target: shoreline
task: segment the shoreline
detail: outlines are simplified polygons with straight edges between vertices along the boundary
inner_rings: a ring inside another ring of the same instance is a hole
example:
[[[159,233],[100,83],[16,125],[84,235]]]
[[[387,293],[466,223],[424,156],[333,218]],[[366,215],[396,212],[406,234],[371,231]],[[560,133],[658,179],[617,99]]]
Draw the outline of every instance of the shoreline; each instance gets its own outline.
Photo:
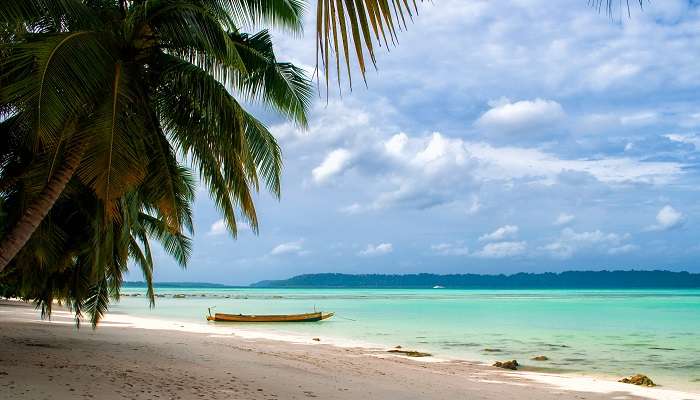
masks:
[[[322,338],[320,343],[300,334],[295,340],[277,335],[261,338],[261,332],[231,326],[221,327],[135,317],[125,314],[108,314],[95,332],[87,325],[76,331],[72,315],[56,308],[51,321],[42,321],[31,305],[19,302],[0,302],[0,323],[4,342],[13,344],[0,351],[0,395],[11,387],[21,389],[16,379],[8,386],[7,381],[15,376],[7,361],[11,361],[13,348],[33,363],[32,374],[22,392],[7,392],[6,398],[41,398],[37,396],[22,397],[22,393],[36,395],[33,390],[44,386],[33,383],[43,377],[52,375],[56,367],[42,372],[36,365],[46,367],[44,351],[58,349],[65,361],[59,366],[76,362],[71,355],[92,341],[98,341],[106,346],[118,346],[123,340],[147,349],[165,342],[176,344],[158,355],[185,364],[198,361],[189,359],[185,356],[193,352],[215,364],[239,366],[230,373],[250,374],[262,390],[249,393],[240,398],[276,398],[257,395],[277,390],[279,398],[298,398],[311,397],[348,399],[360,397],[368,390],[373,394],[367,398],[407,398],[419,394],[416,398],[452,398],[457,394],[465,393],[480,394],[471,398],[496,399],[505,395],[528,399],[554,399],[566,395],[589,399],[604,399],[613,398],[666,400],[685,399],[700,400],[700,394],[669,389],[639,387],[588,376],[575,376],[527,371],[508,371],[488,366],[484,363],[428,357],[420,359],[386,353],[387,348],[361,347],[353,343],[333,343],[330,338]],[[105,354],[107,364],[119,362],[121,351]],[[305,395],[304,389],[296,397],[282,392],[286,386],[293,392],[305,388],[315,396]],[[259,379],[270,375],[275,370],[275,380],[288,383],[280,388],[277,383]],[[60,344],[44,343],[48,339],[77,343],[65,348]],[[212,381],[220,374],[217,370],[198,378]],[[153,375],[153,382],[167,380],[168,373],[162,372],[166,376]],[[242,357],[249,360],[255,367],[238,365]],[[288,366],[293,371],[305,370],[301,377],[286,371]],[[90,349],[80,350],[91,359],[96,356]],[[322,379],[306,384],[306,375]],[[336,388],[331,391],[323,385],[333,381]],[[235,349],[233,353],[219,352],[216,348]],[[166,398],[201,398],[175,395]],[[67,396],[45,397],[60,399],[75,398]],[[153,361],[139,360],[133,366]],[[291,389],[291,383],[302,388]],[[391,395],[403,391],[401,397]],[[338,378],[347,375],[354,379]],[[380,392],[385,393],[384,397],[376,396]],[[200,387],[194,382],[191,388]],[[164,386],[166,392],[172,388]]]

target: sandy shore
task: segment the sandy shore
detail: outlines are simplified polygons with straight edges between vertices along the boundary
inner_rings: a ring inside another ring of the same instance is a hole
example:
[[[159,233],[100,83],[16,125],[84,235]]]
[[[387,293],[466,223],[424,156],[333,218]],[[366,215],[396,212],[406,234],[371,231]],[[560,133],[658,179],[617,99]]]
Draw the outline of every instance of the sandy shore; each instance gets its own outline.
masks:
[[[77,331],[68,312],[55,311],[52,321],[41,321],[33,307],[20,302],[0,302],[0,399],[307,399],[494,399],[623,399],[700,400],[700,395],[657,388],[643,388],[600,379],[562,376],[528,372],[512,372],[465,361],[426,362],[387,355],[384,351],[361,348],[342,348],[310,340],[304,344],[187,329],[167,329],[156,323],[148,323],[122,315],[109,316],[95,332],[88,325]]]

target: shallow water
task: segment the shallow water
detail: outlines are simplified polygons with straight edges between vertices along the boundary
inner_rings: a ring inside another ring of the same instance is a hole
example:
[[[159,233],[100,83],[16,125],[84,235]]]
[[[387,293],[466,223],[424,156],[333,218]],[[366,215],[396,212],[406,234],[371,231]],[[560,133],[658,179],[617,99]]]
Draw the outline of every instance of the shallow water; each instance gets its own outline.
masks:
[[[448,290],[288,289],[188,289],[157,289],[156,308],[151,311],[141,289],[125,289],[121,300],[111,310],[141,316],[206,323],[207,307],[216,306],[215,311],[248,314],[271,314],[308,312],[314,309],[336,312],[336,317],[319,323],[289,324],[246,324],[245,327],[274,332],[336,338],[429,351],[438,356],[490,362],[495,360],[516,359],[527,368],[544,368],[558,371],[618,377],[643,372],[663,386],[700,392],[700,290]],[[529,360],[536,355],[548,356],[550,361],[538,362]],[[172,298],[176,294],[185,294],[186,298]]]

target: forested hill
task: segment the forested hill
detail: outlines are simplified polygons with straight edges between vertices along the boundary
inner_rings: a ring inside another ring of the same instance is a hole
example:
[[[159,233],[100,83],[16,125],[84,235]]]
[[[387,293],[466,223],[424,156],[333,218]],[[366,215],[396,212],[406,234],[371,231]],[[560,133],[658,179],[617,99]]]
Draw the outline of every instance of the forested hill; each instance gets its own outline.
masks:
[[[582,289],[666,288],[700,288],[700,274],[696,273],[661,271],[656,271],[571,271],[559,273],[519,273],[511,275],[494,275],[460,274],[451,275],[421,274],[397,275],[366,274],[358,275],[331,273],[310,274],[300,275],[284,280],[271,280],[254,283],[251,287],[284,288],[432,288],[438,285],[446,288],[491,289]]]

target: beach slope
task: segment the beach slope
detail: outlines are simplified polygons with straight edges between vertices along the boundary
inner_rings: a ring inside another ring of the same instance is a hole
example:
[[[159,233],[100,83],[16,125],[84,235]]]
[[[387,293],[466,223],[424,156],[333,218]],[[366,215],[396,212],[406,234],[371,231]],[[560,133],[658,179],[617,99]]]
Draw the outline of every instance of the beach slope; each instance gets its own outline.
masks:
[[[18,302],[0,302],[0,398],[5,399],[258,399],[473,399],[607,399],[700,399],[697,395],[660,389],[639,388],[614,382],[560,377],[551,375],[505,371],[479,364],[460,361],[424,362],[398,357],[384,357],[385,352],[356,348],[340,348],[317,342],[305,345],[269,340],[247,339],[234,335],[221,335],[171,330],[142,329],[122,322],[110,322],[109,318],[95,331],[87,325],[77,331],[68,313],[57,311],[51,322],[40,320],[37,312],[29,305]]]

